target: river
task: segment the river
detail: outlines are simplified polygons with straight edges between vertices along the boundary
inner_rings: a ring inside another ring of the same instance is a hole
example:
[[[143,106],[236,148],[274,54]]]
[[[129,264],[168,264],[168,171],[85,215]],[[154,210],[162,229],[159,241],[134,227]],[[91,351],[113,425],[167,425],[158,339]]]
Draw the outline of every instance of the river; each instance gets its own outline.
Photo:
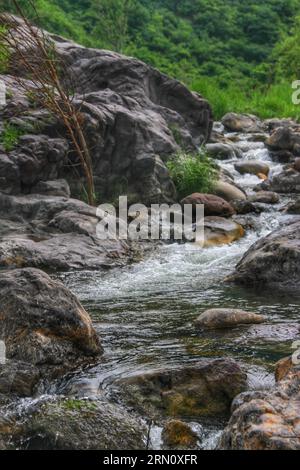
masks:
[[[230,356],[243,365],[248,373],[249,388],[266,388],[273,384],[273,367],[275,362],[291,352],[292,344],[299,332],[298,317],[300,301],[263,290],[259,292],[223,283],[224,278],[232,272],[236,264],[253,243],[285,222],[286,217],[279,211],[290,199],[286,196],[275,206],[266,206],[263,214],[250,216],[255,228],[247,231],[246,236],[239,241],[229,245],[206,249],[202,249],[192,244],[179,244],[163,245],[143,261],[125,268],[104,272],[65,272],[61,277],[63,281],[79,298],[92,317],[97,330],[101,337],[105,352],[99,364],[79,374],[64,379],[55,392],[89,396],[101,392],[109,395],[114,379],[166,366],[170,367],[185,363],[190,364],[204,357],[219,357]],[[240,327],[226,331],[198,333],[192,323],[201,312],[212,307],[228,307],[245,309],[266,315],[268,320],[265,324]],[[280,171],[283,166],[272,162],[265,146],[260,142],[250,142],[251,135],[229,135],[243,151],[243,158],[261,160],[268,163],[273,174]],[[221,430],[226,423],[215,421],[194,423],[191,418],[191,425],[202,434],[202,448],[214,448]],[[252,188],[260,182],[257,177],[249,175],[242,176],[234,170],[234,160],[226,160],[219,164],[235,177],[235,181],[251,195]],[[160,425],[153,424],[151,446],[156,449],[161,448]]]

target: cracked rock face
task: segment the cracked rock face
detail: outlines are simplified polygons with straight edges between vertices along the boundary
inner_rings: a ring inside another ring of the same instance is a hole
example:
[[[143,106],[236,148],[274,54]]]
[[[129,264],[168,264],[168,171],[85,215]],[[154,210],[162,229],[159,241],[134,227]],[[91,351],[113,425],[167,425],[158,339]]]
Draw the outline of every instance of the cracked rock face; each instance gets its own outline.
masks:
[[[64,60],[76,81],[76,94],[74,102],[80,107],[82,124],[88,144],[92,151],[96,191],[103,198],[111,198],[117,193],[129,194],[132,201],[148,203],[173,201],[176,197],[176,192],[165,164],[169,157],[182,147],[186,150],[194,151],[209,138],[212,126],[212,115],[210,105],[200,95],[190,92],[185,86],[138,60],[112,52],[85,48],[52,35],[59,55]],[[70,156],[68,143],[61,125],[51,118],[45,110],[34,107],[17,83],[14,76],[0,76],[5,82],[10,95],[2,118],[27,131],[16,148],[9,152],[0,147],[0,190],[8,194],[29,193],[42,181],[66,178],[70,184],[73,196],[78,196],[78,182],[71,167],[67,166],[67,158],[71,158],[76,165],[76,156]]]

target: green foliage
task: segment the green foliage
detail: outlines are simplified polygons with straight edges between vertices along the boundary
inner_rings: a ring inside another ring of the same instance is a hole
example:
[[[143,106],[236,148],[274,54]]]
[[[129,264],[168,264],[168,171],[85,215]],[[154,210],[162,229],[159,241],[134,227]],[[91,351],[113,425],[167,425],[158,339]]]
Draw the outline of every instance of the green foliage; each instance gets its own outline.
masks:
[[[278,43],[274,50],[273,55],[273,59],[277,75],[286,79],[300,79],[300,16],[296,17],[294,26],[289,34],[284,36],[281,42]]]
[[[209,80],[205,76],[194,81],[191,85],[192,89],[202,94],[208,99],[212,106],[215,119],[220,119],[228,112],[248,113],[255,114],[264,119],[276,117],[289,117],[300,120],[300,106],[296,105],[292,103],[292,91],[291,83],[285,80],[266,86],[244,86],[238,83],[221,87],[217,80]]]
[[[180,198],[182,198],[195,192],[199,192],[208,193],[212,191],[217,177],[217,171],[211,159],[206,155],[204,151],[200,151],[198,154],[189,154],[182,152],[175,155],[167,164],[171,176],[174,182]]]
[[[3,147],[6,152],[10,152],[11,151],[15,148],[18,143],[19,139],[24,133],[24,131],[20,129],[15,126],[8,123],[4,123],[4,129],[1,134],[0,137],[0,143]]]
[[[5,73],[7,69],[9,58],[9,53],[8,49],[3,43],[3,35],[7,34],[6,33],[5,28],[1,26],[0,27],[0,73]],[[2,40],[1,42],[1,38],[2,36]]]

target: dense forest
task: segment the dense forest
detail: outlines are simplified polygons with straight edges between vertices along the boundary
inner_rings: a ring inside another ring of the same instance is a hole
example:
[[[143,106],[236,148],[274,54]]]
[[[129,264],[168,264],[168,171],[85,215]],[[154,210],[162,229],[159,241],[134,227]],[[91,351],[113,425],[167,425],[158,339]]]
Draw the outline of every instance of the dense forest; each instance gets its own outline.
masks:
[[[291,81],[300,77],[299,56],[299,44],[300,0],[250,0],[246,2],[238,0],[35,0],[40,24],[50,31],[69,37],[87,46],[111,49],[139,58],[168,74],[181,80],[193,89],[203,94],[212,102],[216,116],[219,117],[229,110],[254,112],[264,117],[276,115],[298,117],[299,111],[291,102]],[[0,0],[1,10],[11,9],[9,0]],[[23,0],[24,9],[28,8],[29,1]],[[28,14],[35,17],[31,9]]]

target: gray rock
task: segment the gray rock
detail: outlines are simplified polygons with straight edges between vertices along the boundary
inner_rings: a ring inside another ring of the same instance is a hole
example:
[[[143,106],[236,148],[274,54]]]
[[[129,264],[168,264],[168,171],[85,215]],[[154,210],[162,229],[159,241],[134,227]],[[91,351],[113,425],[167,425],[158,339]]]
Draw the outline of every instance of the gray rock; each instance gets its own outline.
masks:
[[[46,377],[71,370],[81,364],[92,362],[93,358],[101,353],[100,343],[89,316],[74,295],[59,282],[53,280],[43,272],[35,269],[18,269],[0,271],[0,296],[1,312],[0,339],[5,342],[7,358],[27,363],[39,369]],[[25,380],[26,370],[22,378],[18,364],[18,380]]]
[[[300,286],[300,222],[297,221],[282,228],[276,230],[253,245],[238,264],[234,273],[227,279],[237,283],[249,286],[264,286],[279,289],[284,289],[293,290],[296,294]]]
[[[245,235],[245,231],[243,227],[235,221],[216,216],[210,216],[204,218],[204,246],[208,248],[211,247],[225,244],[229,244],[240,239]]]
[[[74,102],[80,110],[87,142],[92,151],[96,191],[101,198],[111,200],[117,195],[127,193],[137,202],[168,202],[176,200],[176,191],[165,164],[169,157],[182,147],[189,151],[195,151],[208,140],[212,127],[212,112],[208,102],[198,94],[191,92],[181,83],[164,75],[157,70],[138,60],[112,52],[85,48],[57,36],[52,36],[59,55],[63,58],[76,81],[77,93]],[[73,196],[79,197],[84,178],[74,177],[73,169],[65,165],[67,156],[73,165],[79,163],[72,153],[67,154],[68,143],[66,139],[52,138],[63,134],[62,126],[57,122],[48,122],[43,109],[32,109],[26,97],[18,91],[18,100],[21,100],[26,111],[18,121],[14,118],[16,106],[15,99],[9,100],[4,118],[27,130],[30,135],[22,137],[16,149],[9,154],[11,165],[8,161],[0,167],[0,188],[11,194],[22,192],[32,192],[32,187],[39,182],[62,178],[67,179],[70,184]],[[8,89],[15,91],[17,84],[13,77],[3,76],[8,85]]]
[[[286,212],[290,214],[293,214],[300,215],[300,199],[298,199],[295,201],[290,203],[285,209]]]
[[[123,265],[132,259],[135,255],[136,250],[132,248],[130,244],[125,241],[112,239],[102,240],[97,237],[97,225],[101,219],[96,216],[96,209],[78,200],[39,195],[17,196],[0,195],[0,216],[2,220],[0,228],[0,267],[32,267],[52,269],[98,269]]]
[[[31,193],[36,194],[42,194],[50,196],[56,196],[68,198],[70,197],[70,188],[66,180],[62,179],[61,180],[45,181],[40,181],[35,186],[31,188]]]
[[[221,160],[233,159],[242,157],[242,153],[240,149],[236,146],[232,144],[220,143],[210,143],[205,146],[207,152],[210,157],[215,158]]]
[[[275,150],[285,150],[293,152],[296,146],[300,145],[300,126],[297,130],[290,127],[285,126],[276,128],[268,139],[267,138],[266,144],[270,149]]]
[[[271,180],[265,181],[259,185],[259,188],[264,190],[277,192],[280,193],[300,193],[300,173],[292,168],[286,168],[279,174],[273,176]]]
[[[238,325],[245,324],[255,324],[264,322],[265,318],[261,315],[236,309],[222,308],[217,308],[208,310],[202,313],[194,322],[196,326],[201,328],[216,329],[229,328],[234,327]]]
[[[252,203],[275,204],[276,204],[280,202],[280,197],[277,193],[270,191],[259,191],[254,194],[255,195],[249,197],[249,201]]]

